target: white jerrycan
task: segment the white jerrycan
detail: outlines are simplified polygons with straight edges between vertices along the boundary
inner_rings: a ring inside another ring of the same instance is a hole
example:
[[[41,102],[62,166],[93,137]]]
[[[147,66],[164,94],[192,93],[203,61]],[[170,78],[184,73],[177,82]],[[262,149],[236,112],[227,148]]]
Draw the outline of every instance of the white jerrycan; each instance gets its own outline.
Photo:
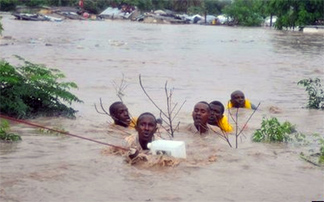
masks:
[[[164,154],[175,157],[176,158],[186,158],[186,152],[185,143],[182,141],[163,140],[156,140],[152,142],[147,144],[147,147],[153,152],[151,153],[155,155],[160,154]]]

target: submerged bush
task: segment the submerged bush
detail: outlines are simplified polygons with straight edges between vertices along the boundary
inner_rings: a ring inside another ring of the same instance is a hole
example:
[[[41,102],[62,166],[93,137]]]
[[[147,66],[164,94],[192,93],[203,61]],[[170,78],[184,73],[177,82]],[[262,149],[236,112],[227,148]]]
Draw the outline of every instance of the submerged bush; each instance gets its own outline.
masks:
[[[10,128],[8,121],[2,120],[1,119],[0,128],[0,140],[7,142],[13,142],[21,140],[21,137],[19,135],[11,133],[9,133],[7,132],[11,129]]]
[[[1,19],[2,17],[0,15],[0,36],[2,34],[3,28],[1,23]]]
[[[319,163],[324,164],[324,147],[323,145],[320,149],[320,152]]]
[[[305,91],[307,92],[309,96],[308,101],[307,108],[314,109],[320,109],[324,110],[324,89],[322,89],[322,87],[321,82],[319,78],[311,79],[311,78],[309,79],[305,79],[301,80],[296,84],[306,87]]]
[[[277,118],[273,117],[274,118],[268,119],[263,118],[261,125],[261,128],[256,131],[253,135],[252,140],[256,142],[287,142],[290,138],[289,134],[293,133],[295,130],[294,126],[289,122],[280,123]]]
[[[73,108],[66,106],[63,102],[67,103],[70,105],[74,102],[83,102],[73,94],[68,91],[71,88],[77,88],[76,84],[72,82],[61,82],[58,80],[66,77],[58,69],[50,69],[43,65],[34,64],[18,57],[19,59],[23,60],[24,64],[23,66],[13,66],[5,61],[0,61],[0,88],[1,92],[0,97],[0,112],[9,116],[20,118],[29,118],[37,116],[47,116],[60,115],[72,118],[76,112]]]

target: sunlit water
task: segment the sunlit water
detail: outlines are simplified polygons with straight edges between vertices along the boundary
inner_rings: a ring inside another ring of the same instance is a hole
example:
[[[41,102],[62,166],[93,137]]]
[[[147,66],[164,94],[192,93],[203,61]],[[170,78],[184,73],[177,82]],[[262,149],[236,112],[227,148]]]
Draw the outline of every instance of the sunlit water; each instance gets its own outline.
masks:
[[[54,128],[61,128],[71,133],[121,146],[124,136],[108,130],[109,117],[95,112],[94,103],[98,106],[100,97],[107,110],[111,103],[118,100],[114,83],[119,84],[123,76],[127,85],[123,99],[133,116],[138,116],[141,112],[150,111],[158,116],[159,112],[144,94],[139,84],[139,75],[142,76],[143,85],[154,100],[162,109],[166,109],[164,86],[167,80],[168,88],[173,89],[173,101],[179,105],[186,101],[175,121],[184,126],[192,122],[191,113],[195,103],[202,100],[208,101],[219,100],[226,104],[232,91],[239,89],[255,104],[262,103],[248,124],[248,129],[240,136],[237,149],[231,148],[217,136],[208,137],[204,139],[184,132],[176,133],[174,139],[186,141],[188,160],[173,168],[145,168],[128,165],[121,156],[101,154],[105,146],[80,139],[41,133],[35,129],[22,124],[14,124],[11,129],[22,135],[23,141],[16,144],[0,144],[0,201],[277,201],[302,201],[323,200],[324,186],[323,170],[300,159],[299,153],[307,149],[303,146],[279,144],[260,144],[251,142],[251,135],[260,125],[262,118],[276,117],[281,121],[288,121],[296,125],[297,130],[309,136],[315,133],[324,135],[323,120],[324,111],[303,109],[307,102],[307,94],[302,86],[297,86],[298,81],[305,78],[319,78],[324,80],[323,60],[324,44],[323,35],[309,34],[298,32],[285,32],[262,28],[248,28],[192,25],[162,25],[115,21],[64,21],[59,23],[19,21],[13,20],[12,16],[3,14],[4,38],[0,39],[0,57],[14,64],[20,64],[12,55],[18,55],[33,63],[39,63],[58,68],[67,76],[66,80],[76,82],[80,89],[72,91],[85,103],[72,105],[79,111],[75,120],[60,118],[40,118],[30,121]],[[239,123],[244,123],[252,112],[241,109]],[[269,107],[276,107],[280,113],[273,113]],[[216,161],[209,161],[209,156],[216,156]],[[231,139],[233,146],[235,141]]]

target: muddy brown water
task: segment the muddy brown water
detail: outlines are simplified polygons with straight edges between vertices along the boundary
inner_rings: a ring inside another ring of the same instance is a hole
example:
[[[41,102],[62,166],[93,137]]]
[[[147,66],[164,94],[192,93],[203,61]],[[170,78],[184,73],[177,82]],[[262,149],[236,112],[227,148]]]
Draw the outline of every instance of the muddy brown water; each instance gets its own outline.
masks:
[[[288,121],[296,125],[297,130],[309,136],[315,133],[324,136],[323,119],[324,111],[304,109],[308,98],[303,88],[297,85],[298,81],[305,78],[319,78],[324,80],[323,59],[324,41],[322,35],[280,31],[262,28],[250,28],[190,25],[162,25],[115,21],[86,21],[34,22],[13,20],[12,16],[2,12],[3,36],[0,40],[0,57],[14,64],[20,64],[12,55],[18,55],[29,61],[60,69],[67,76],[66,80],[76,82],[80,89],[72,91],[85,103],[72,105],[79,111],[75,120],[60,118],[38,118],[30,121],[54,128],[61,128],[75,134],[101,141],[119,145],[125,137],[108,129],[109,117],[97,113],[94,108],[94,103],[98,104],[101,97],[106,108],[113,102],[118,100],[113,82],[119,84],[124,74],[127,85],[123,99],[134,117],[147,110],[158,115],[157,110],[144,94],[140,87],[138,78],[141,74],[144,86],[158,105],[165,109],[164,83],[168,80],[168,86],[174,89],[173,98],[174,103],[186,102],[175,121],[181,121],[182,126],[192,122],[191,112],[195,103],[202,100],[208,101],[219,100],[226,104],[232,91],[239,89],[245,92],[247,98],[255,104],[261,103],[260,107],[248,124],[248,129],[239,137],[238,149],[231,148],[217,136],[202,138],[183,132],[175,133],[175,139],[186,141],[188,159],[175,167],[157,167],[147,168],[126,164],[122,156],[102,154],[105,146],[75,138],[52,134],[41,134],[36,129],[20,124],[13,124],[11,129],[22,135],[23,141],[15,144],[0,144],[0,201],[7,201],[270,201],[308,201],[324,199],[324,178],[323,169],[308,163],[299,158],[299,153],[308,150],[307,146],[298,146],[291,144],[268,144],[252,143],[251,138],[252,134],[260,125],[262,117],[276,117],[281,121]],[[241,110],[239,116],[240,123],[244,122],[251,112],[247,110]],[[271,107],[277,109],[275,114]],[[235,140],[231,137],[232,145]]]

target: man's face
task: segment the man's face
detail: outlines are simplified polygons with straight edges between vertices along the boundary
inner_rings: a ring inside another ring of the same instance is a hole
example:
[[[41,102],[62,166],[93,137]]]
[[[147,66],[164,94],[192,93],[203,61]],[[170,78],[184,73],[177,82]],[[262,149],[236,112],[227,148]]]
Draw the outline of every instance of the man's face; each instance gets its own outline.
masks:
[[[196,126],[201,125],[206,125],[210,116],[210,111],[208,105],[204,103],[197,103],[194,108],[192,115],[194,123]]]
[[[221,106],[212,104],[210,104],[211,112],[210,117],[208,121],[211,124],[215,124],[217,121],[218,120],[222,118],[223,117],[222,110]]]
[[[144,141],[151,142],[152,140],[152,138],[157,129],[155,118],[150,115],[145,115],[141,117],[140,116],[140,120],[138,120],[138,122],[136,126],[136,129],[138,133],[139,137],[139,139]]]
[[[114,116],[117,125],[121,125],[125,127],[128,127],[130,123],[131,120],[129,115],[127,107],[123,104],[118,104],[116,108],[117,108],[116,112],[115,117]]]
[[[243,93],[239,92],[236,93],[231,96],[231,101],[234,107],[239,108],[244,108],[245,102],[245,97]]]

